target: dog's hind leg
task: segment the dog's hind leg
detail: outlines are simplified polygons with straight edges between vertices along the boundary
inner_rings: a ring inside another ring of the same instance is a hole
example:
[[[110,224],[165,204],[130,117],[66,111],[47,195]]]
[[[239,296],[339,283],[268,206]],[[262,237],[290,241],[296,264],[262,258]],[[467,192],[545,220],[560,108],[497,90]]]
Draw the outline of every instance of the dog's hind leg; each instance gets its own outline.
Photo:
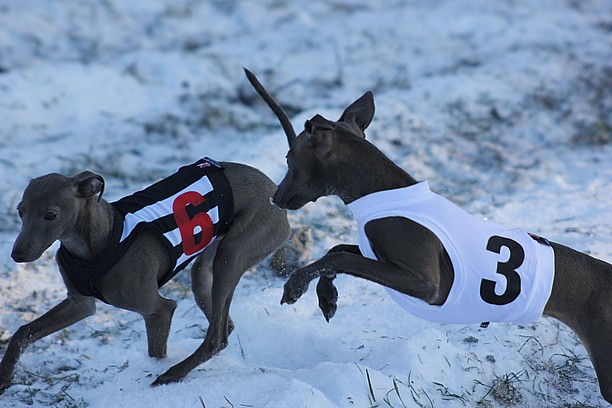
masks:
[[[612,265],[556,243],[552,243],[555,254],[555,279],[551,296],[544,310],[544,314],[556,318],[569,326],[578,336],[584,345],[590,357],[596,372],[602,396],[612,404],[612,298],[609,293],[612,288]]]
[[[209,291],[210,275],[206,262],[209,255],[202,257],[195,272],[198,275],[194,283],[194,292],[203,311],[209,310],[209,326],[204,341],[194,353],[181,362],[172,367],[153,382],[153,386],[179,381],[194,368],[209,359],[227,346],[230,328],[229,309],[236,285],[246,270],[264,259],[289,238],[290,230],[285,211],[269,203],[269,198],[274,192],[276,185],[261,172],[248,166],[234,163],[223,163],[226,175],[232,187],[234,198],[235,219],[227,233],[222,237],[216,249],[212,263],[212,285]]]
[[[598,290],[593,292],[586,300],[582,312],[582,319],[572,327],[584,345],[590,357],[597,375],[601,393],[605,400],[612,404],[612,298],[609,292],[612,288],[612,269],[609,264],[606,272],[603,267],[597,272],[606,273],[608,278],[599,282],[601,286]]]
[[[612,331],[612,320],[603,321],[599,319],[603,315],[597,311],[593,310],[593,320],[598,320],[601,326],[597,328],[587,327],[579,336],[586,348],[595,369],[602,395],[606,401],[612,404],[612,347],[611,343]]]
[[[604,398],[608,402],[612,404],[612,302],[609,293],[603,297],[601,293],[594,293],[591,298],[587,299],[581,312],[582,319],[568,324],[578,336],[586,349],[596,372],[601,393]],[[608,282],[607,289],[612,288],[612,282]]]
[[[197,304],[204,314],[209,322],[211,321],[212,301],[213,271],[213,263],[219,243],[222,241],[218,239],[213,243],[195,260],[191,270],[192,291]],[[228,322],[228,336],[232,331],[234,326],[230,316]]]
[[[270,248],[279,247],[287,236],[282,237],[273,230],[276,226],[270,223],[255,229],[248,227],[249,234],[245,233],[243,228],[232,228],[219,244],[213,263],[213,276],[211,296],[210,323],[204,341],[193,354],[158,377],[152,385],[155,386],[179,381],[188,373],[200,364],[208,360],[227,346],[230,328],[229,321],[229,310],[235,288],[244,271],[259,262],[271,252]],[[205,274],[200,274],[201,285],[206,284]]]

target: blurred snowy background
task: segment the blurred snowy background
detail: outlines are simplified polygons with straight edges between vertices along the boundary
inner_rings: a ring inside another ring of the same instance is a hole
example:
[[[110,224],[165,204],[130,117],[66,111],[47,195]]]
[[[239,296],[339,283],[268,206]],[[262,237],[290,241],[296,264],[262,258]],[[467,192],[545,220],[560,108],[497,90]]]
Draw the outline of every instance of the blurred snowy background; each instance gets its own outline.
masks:
[[[285,173],[286,142],[279,125],[245,79],[242,66],[252,69],[287,110],[297,129],[316,112],[335,120],[347,105],[367,90],[374,91],[377,111],[367,137],[409,173],[475,215],[540,234],[610,262],[612,256],[612,4],[608,0],[472,1],[410,0],[180,1],[158,0],[36,1],[0,0],[0,353],[15,330],[59,302],[66,293],[52,258],[56,245],[34,264],[16,265],[8,255],[20,227],[15,208],[29,179],[52,171],[73,175],[87,168],[106,177],[106,199],[114,200],[173,172],[178,167],[203,156],[255,165],[279,183]],[[180,384],[152,389],[147,384],[198,347],[207,324],[190,296],[185,273],[161,291],[179,301],[165,362],[148,358],[143,324],[139,316],[100,304],[96,316],[29,346],[17,368],[13,386],[0,397],[0,406],[115,407],[513,407],[608,406],[599,394],[592,365],[577,337],[555,319],[543,318],[531,325],[493,324],[488,328],[427,323],[404,313],[379,286],[345,276],[338,279],[339,307],[336,317],[326,324],[317,307],[314,290],[293,306],[279,306],[284,279],[274,276],[265,262],[242,279],[231,306],[236,328],[225,351],[193,372]],[[308,254],[312,261],[338,242],[357,242],[350,213],[337,198],[326,198],[290,214],[293,227],[307,226],[312,239]]]

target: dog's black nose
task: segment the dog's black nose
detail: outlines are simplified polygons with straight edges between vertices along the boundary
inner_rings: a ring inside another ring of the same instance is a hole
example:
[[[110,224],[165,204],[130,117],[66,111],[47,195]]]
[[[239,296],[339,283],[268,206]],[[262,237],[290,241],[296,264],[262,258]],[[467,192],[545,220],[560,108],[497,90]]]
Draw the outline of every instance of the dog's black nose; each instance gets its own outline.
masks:
[[[22,263],[26,261],[26,259],[25,255],[20,253],[16,253],[14,250],[11,254],[12,259],[16,262],[18,263]]]

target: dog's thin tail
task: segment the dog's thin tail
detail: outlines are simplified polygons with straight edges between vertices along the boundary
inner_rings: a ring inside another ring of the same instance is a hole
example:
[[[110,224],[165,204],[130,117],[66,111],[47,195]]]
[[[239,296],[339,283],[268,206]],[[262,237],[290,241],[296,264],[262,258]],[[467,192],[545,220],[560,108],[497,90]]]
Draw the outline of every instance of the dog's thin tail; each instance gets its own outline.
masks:
[[[288,143],[290,147],[295,139],[296,135],[290,120],[289,120],[288,116],[282,107],[276,102],[259,81],[253,73],[246,68],[243,68],[250,83],[278,118],[283,129],[287,137]]]

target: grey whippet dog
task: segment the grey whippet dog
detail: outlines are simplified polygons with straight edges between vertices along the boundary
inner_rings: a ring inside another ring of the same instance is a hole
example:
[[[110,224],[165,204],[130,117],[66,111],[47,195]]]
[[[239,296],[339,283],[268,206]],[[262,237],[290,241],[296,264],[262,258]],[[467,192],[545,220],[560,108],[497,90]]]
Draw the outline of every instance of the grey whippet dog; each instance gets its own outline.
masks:
[[[287,116],[253,75],[247,71],[247,78],[278,117],[287,136],[290,150],[287,155],[288,171],[273,197],[273,202],[281,208],[296,210],[322,196],[337,195],[347,206],[366,195],[417,185],[417,181],[366,140],[364,132],[374,116],[373,94],[369,91],[349,106],[337,122],[330,121],[318,115],[306,122],[305,129],[297,137]],[[332,282],[337,273],[345,273],[375,282],[431,305],[443,305],[451,292],[455,275],[453,265],[444,246],[436,234],[410,219],[401,217],[387,217],[371,220],[365,224],[364,231],[376,259],[365,257],[358,245],[338,245],[317,261],[295,271],[286,283],[281,303],[294,303],[306,292],[311,281],[319,276],[317,292],[321,309],[329,321],[336,309],[337,292]],[[559,244],[546,241],[546,245],[554,251],[554,280],[543,313],[567,324],[578,336],[585,346],[594,365],[602,395],[608,402],[612,401],[612,265]]]
[[[193,293],[197,304],[210,322],[204,341],[194,353],[159,376],[152,385],[166,384],[179,381],[198,365],[206,361],[226,347],[233,325],[229,315],[230,303],[237,283],[246,270],[261,261],[287,240],[290,230],[285,211],[271,204],[269,198],[274,192],[276,185],[259,170],[243,164],[225,162],[221,164],[233,198],[233,223],[196,257],[191,272]],[[52,173],[32,180],[25,190],[18,208],[22,223],[22,229],[14,244],[12,258],[17,262],[31,262],[37,260],[46,249],[57,240],[72,255],[83,261],[94,259],[102,253],[108,245],[113,229],[114,215],[112,205],[100,197],[105,186],[102,176],[86,171],[72,177]],[[109,272],[95,284],[96,289],[106,302],[116,307],[136,312],[144,318],[148,343],[148,353],[151,357],[162,358],[166,357],[166,346],[176,302],[161,296],[158,291],[158,282],[172,270],[171,261],[164,243],[157,233],[148,228],[142,228],[136,235],[130,248]],[[11,338],[0,365],[0,393],[10,386],[16,365],[21,353],[28,344],[67,327],[96,313],[95,297],[80,294],[67,276],[58,259],[58,265],[67,289],[67,298],[40,317],[20,327]]]

